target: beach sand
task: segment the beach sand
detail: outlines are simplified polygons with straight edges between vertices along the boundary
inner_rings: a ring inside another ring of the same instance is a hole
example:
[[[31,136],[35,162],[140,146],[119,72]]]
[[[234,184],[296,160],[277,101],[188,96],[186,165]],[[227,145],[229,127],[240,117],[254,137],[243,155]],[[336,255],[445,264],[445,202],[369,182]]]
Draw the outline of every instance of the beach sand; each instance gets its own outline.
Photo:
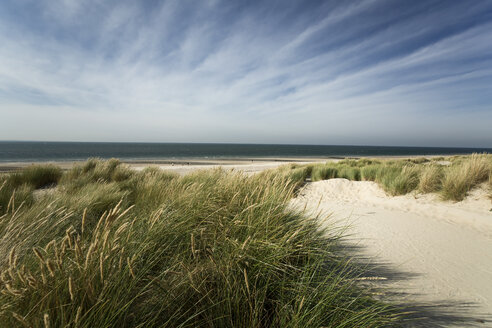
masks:
[[[321,213],[323,224],[338,228],[347,227],[344,242],[358,260],[364,263],[376,278],[374,285],[388,289],[379,297],[401,304],[414,311],[416,317],[427,317],[418,324],[414,323],[410,326],[433,327],[492,327],[492,286],[492,203],[486,194],[485,187],[475,190],[463,202],[442,202],[437,195],[429,194],[424,195],[410,194],[395,197],[389,196],[374,182],[358,181],[349,181],[345,179],[333,179],[306,184],[293,203],[301,208],[305,207],[313,213]]]

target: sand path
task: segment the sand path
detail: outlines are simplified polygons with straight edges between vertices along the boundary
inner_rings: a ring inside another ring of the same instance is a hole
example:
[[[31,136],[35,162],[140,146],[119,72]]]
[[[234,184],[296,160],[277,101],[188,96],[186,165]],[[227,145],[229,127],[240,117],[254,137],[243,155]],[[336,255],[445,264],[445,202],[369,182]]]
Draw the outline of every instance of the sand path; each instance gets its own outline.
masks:
[[[299,206],[304,206],[313,211],[320,211],[324,214],[332,213],[324,224],[349,226],[345,243],[356,246],[355,254],[361,259],[371,259],[370,267],[374,274],[383,278],[380,282],[388,291],[383,297],[405,305],[416,312],[415,317],[427,317],[422,320],[408,325],[426,327],[492,327],[492,261],[492,204],[483,190],[474,191],[465,201],[457,203],[439,201],[436,195],[409,195],[394,197],[389,196],[373,182],[359,182],[342,179],[333,179],[308,184],[293,203]]]

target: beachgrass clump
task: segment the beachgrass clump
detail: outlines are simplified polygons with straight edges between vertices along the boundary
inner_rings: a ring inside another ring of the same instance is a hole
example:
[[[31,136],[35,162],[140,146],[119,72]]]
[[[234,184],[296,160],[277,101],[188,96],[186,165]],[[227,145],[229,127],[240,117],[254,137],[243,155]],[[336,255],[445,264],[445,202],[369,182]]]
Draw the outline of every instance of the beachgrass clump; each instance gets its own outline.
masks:
[[[128,193],[124,190],[117,183],[111,182],[113,183],[89,183],[81,187],[76,191],[70,190],[65,192],[62,188],[59,192],[47,197],[46,201],[56,202],[60,207],[63,206],[67,207],[77,213],[81,214],[86,210],[88,217],[94,220],[98,219],[104,212],[113,207],[122,200],[125,201]]]
[[[376,179],[377,179],[382,165],[380,164],[370,164],[372,165],[365,166],[360,169],[361,175],[361,180],[366,181],[376,181]]]
[[[437,192],[442,187],[443,170],[442,166],[438,165],[427,165],[422,168],[419,184],[418,186],[418,190],[423,193],[428,193]]]
[[[307,167],[300,167],[289,170],[291,171],[286,172],[285,178],[286,178],[294,184],[296,189],[297,189],[303,186],[306,180],[310,173],[309,171],[310,171],[309,167],[305,166]]]
[[[398,195],[403,195],[408,193],[414,190],[418,186],[419,182],[419,169],[413,166],[405,166],[401,167],[397,166],[390,166],[382,169],[380,172],[378,179],[381,183],[384,190],[393,196]]]
[[[311,175],[311,180],[313,181],[317,181],[330,179],[339,177],[338,176],[338,170],[335,166],[328,164],[324,165],[317,165],[313,167]]]
[[[442,195],[444,199],[449,200],[461,201],[465,198],[467,194],[472,188],[481,183],[487,181],[491,173],[490,155],[482,154],[474,154],[466,159],[460,158],[460,160],[454,161],[452,166],[451,166],[446,170],[442,186]]]
[[[30,165],[17,172],[8,175],[9,184],[15,187],[23,185],[29,185],[36,189],[53,186],[57,184],[60,179],[62,175],[62,170],[58,167],[54,165]]]
[[[360,181],[361,176],[359,167],[355,166],[352,166],[340,165],[339,169],[338,167],[338,172],[337,177],[342,178],[343,178],[354,181]]]
[[[91,161],[73,171],[68,171],[56,191],[40,197],[19,209],[8,208],[0,221],[0,327],[310,327],[384,327],[397,319],[388,306],[371,298],[369,291],[359,285],[357,278],[360,273],[340,251],[338,236],[320,227],[318,221],[292,208],[289,204],[297,185],[306,179],[309,169],[301,167],[288,168],[282,175],[271,171],[252,176],[220,170],[202,171],[182,177],[155,169],[131,173],[123,180],[115,181],[114,173],[119,165]]]
[[[472,184],[474,186],[488,180],[489,175],[492,168],[491,164],[492,164],[491,160],[490,155],[484,154],[472,154],[466,162],[464,167],[468,172],[469,177]]]
[[[68,189],[73,189],[75,190],[89,183],[104,182],[120,182],[128,180],[133,174],[131,169],[121,164],[119,160],[115,159],[111,159],[107,161],[103,161],[98,159],[91,159],[82,164],[76,165],[74,167],[64,174],[59,183],[63,185]]]
[[[25,184],[18,186],[14,187],[8,179],[2,178],[4,179],[0,179],[0,216],[9,210],[13,210],[17,209],[22,205],[30,205],[34,200],[33,193],[34,189],[31,185]]]
[[[451,200],[460,201],[464,199],[467,193],[471,188],[472,184],[471,183],[470,178],[467,173],[464,169],[463,165],[454,165],[446,170],[445,175],[443,179],[442,186],[442,196],[444,200]]]

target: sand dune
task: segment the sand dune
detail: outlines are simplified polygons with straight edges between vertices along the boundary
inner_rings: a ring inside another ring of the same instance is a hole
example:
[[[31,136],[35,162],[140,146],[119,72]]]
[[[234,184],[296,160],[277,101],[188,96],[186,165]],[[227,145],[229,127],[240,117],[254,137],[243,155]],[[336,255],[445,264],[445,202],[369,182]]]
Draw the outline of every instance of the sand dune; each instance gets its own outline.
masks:
[[[492,302],[492,209],[492,204],[483,189],[475,190],[465,201],[457,203],[445,202],[438,199],[437,195],[409,195],[393,197],[389,196],[373,182],[350,181],[343,179],[334,179],[307,184],[294,203],[314,211],[320,211],[324,214],[332,213],[325,223],[341,226],[349,225],[347,242],[356,244],[361,247],[358,253],[371,258],[373,268],[380,267],[384,285],[397,294],[390,297],[398,302],[418,305],[420,311],[432,309],[426,316],[435,316],[434,320],[422,322],[422,326],[454,326],[459,327],[476,325],[480,327],[491,326]]]

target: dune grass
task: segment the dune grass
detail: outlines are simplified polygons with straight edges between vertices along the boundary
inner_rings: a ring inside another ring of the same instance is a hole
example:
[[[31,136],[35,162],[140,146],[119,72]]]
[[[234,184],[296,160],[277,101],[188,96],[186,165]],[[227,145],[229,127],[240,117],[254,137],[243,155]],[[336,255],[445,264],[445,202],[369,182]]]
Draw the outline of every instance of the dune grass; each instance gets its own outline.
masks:
[[[360,177],[361,177],[360,173],[360,169],[357,167],[348,166],[344,165],[340,165],[338,172],[337,177],[342,178],[343,178],[355,181],[360,181]]]
[[[418,187],[418,190],[423,193],[427,193],[436,192],[440,190],[442,186],[443,171],[443,167],[438,165],[428,165],[423,167],[421,172],[420,179]]]
[[[478,154],[473,154],[468,158],[455,162],[445,173],[442,183],[442,194],[444,199],[462,200],[471,189],[479,184],[488,180],[491,174],[492,166],[490,155]]]
[[[370,164],[372,165],[368,165],[361,168],[361,180],[366,181],[374,181],[377,179],[379,171],[380,171],[381,165],[379,164],[373,165],[375,164]]]
[[[60,179],[62,175],[62,170],[58,167],[54,165],[32,165],[25,168],[18,172],[13,173],[8,176],[9,183],[14,187],[17,187],[25,184],[31,186],[36,189],[52,186],[57,184]]]
[[[360,286],[354,278],[360,272],[343,256],[336,254],[339,250],[338,238],[319,226],[317,220],[289,207],[289,202],[298,187],[315,171],[315,167],[289,167],[252,176],[218,170],[196,172],[182,177],[152,168],[139,172],[132,171],[114,160],[106,162],[92,160],[63,174],[55,191],[17,204],[21,191],[32,196],[32,190],[40,185],[25,179],[20,186],[5,188],[10,177],[4,177],[4,193],[15,192],[15,208],[11,195],[0,217],[0,327],[375,327],[388,326],[397,319],[390,307],[371,298],[368,290]]]
[[[312,168],[312,173],[311,177],[312,181],[317,181],[335,178],[339,177],[338,176],[338,169],[332,165],[317,165]]]
[[[393,167],[391,167],[386,170],[389,173],[380,173],[381,175],[378,181],[380,181],[383,187],[389,194],[394,195],[403,195],[415,190],[419,183],[420,173],[420,168],[413,166],[404,166],[400,168],[398,166],[393,170],[389,169]],[[386,171],[383,168],[382,172]]]
[[[311,181],[317,181],[338,178],[344,178],[355,181],[373,181],[377,183],[390,195],[403,195],[415,191],[423,193],[439,193],[444,200],[462,201],[471,189],[492,179],[492,154],[473,154],[468,156],[439,157],[431,160],[424,158],[393,160],[380,160],[364,159],[358,160],[348,159],[337,162],[331,162],[312,166]],[[449,166],[436,163],[445,160],[450,164]]]
[[[0,175],[0,215],[6,212],[9,208],[12,209],[18,208],[22,204],[29,204],[33,202],[33,193],[34,189],[44,188],[56,185],[62,176],[62,171],[60,168],[53,165],[31,165],[21,170],[8,174]]]
[[[29,205],[34,201],[33,192],[34,188],[31,186],[26,184],[15,187],[11,185],[7,179],[0,179],[0,215],[4,214],[7,210],[14,210],[23,204]]]

